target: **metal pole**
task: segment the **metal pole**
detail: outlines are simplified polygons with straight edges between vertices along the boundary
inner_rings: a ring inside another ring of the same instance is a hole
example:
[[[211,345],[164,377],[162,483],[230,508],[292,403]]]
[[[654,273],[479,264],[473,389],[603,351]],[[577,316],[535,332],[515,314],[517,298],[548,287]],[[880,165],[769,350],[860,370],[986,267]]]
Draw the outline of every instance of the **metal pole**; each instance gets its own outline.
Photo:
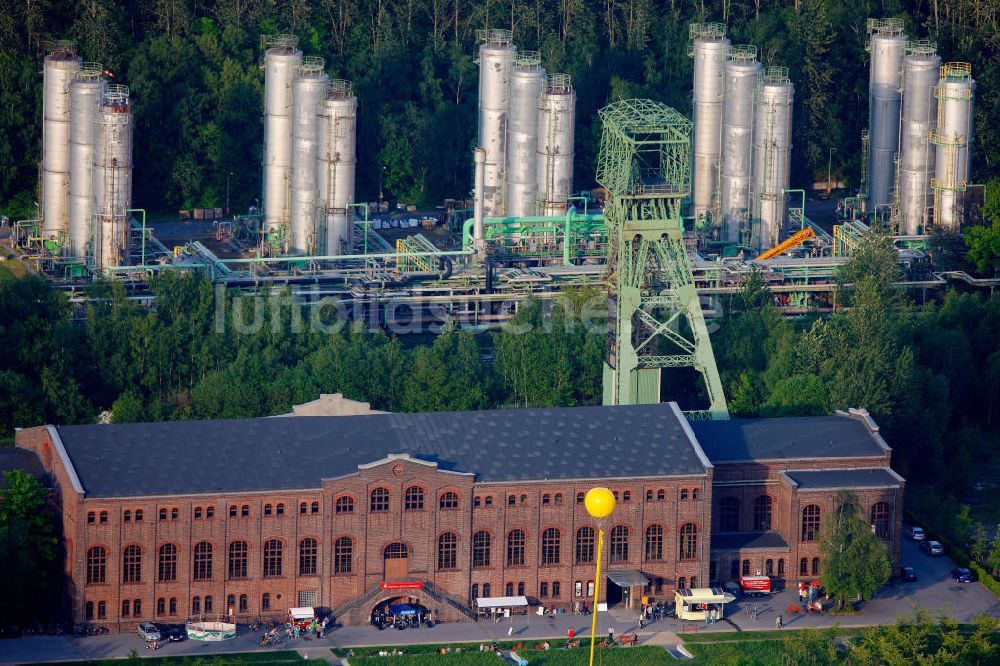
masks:
[[[231,171],[227,174],[226,197],[226,216],[229,216],[230,212],[230,179],[233,174]]]
[[[125,210],[128,212],[141,212],[142,216],[142,234],[141,257],[141,265],[145,266],[146,262],[145,258],[146,244],[146,213],[145,209],[137,208],[130,208]]]
[[[591,634],[589,662],[589,666],[593,666],[595,642],[597,623],[598,603],[600,583],[601,559],[603,548],[603,538],[604,534],[603,529],[599,528],[598,535],[598,545],[596,567],[594,596],[593,601],[593,608]]]

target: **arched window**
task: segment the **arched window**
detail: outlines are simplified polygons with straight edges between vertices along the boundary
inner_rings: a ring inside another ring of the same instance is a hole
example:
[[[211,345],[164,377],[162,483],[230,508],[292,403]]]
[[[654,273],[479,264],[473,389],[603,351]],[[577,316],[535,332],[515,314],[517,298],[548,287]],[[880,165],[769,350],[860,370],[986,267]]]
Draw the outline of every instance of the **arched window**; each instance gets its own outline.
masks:
[[[437,557],[439,570],[449,570],[457,568],[457,536],[451,532],[446,532],[439,537],[438,542],[438,555]]]
[[[346,495],[342,495],[336,499],[335,506],[335,513],[340,514],[353,513],[355,503],[353,498]]]
[[[765,575],[770,576],[774,576],[774,563],[773,559],[767,558],[765,564]]]
[[[689,489],[685,488],[680,490],[680,500],[687,500],[689,496]]]
[[[201,613],[201,596],[195,596],[192,600],[192,613],[197,614]]]
[[[472,567],[489,567],[491,559],[491,537],[490,533],[484,530],[480,530],[473,535],[472,546]]]
[[[177,520],[179,516],[179,509],[175,507],[171,509],[171,520]]]
[[[106,619],[107,615],[107,605],[105,601],[99,601],[97,607],[97,615],[99,620]]]
[[[206,580],[212,578],[212,545],[207,542],[203,541],[196,544],[194,549],[193,566],[193,576],[194,580]]]
[[[585,493],[579,491],[576,495],[576,503],[579,504],[583,504],[585,500]]]
[[[133,602],[133,617],[142,617],[142,603],[140,599],[134,599]]]
[[[801,558],[800,563],[800,575],[808,575],[808,558]]]
[[[514,594],[514,584],[510,582],[508,582],[505,586],[505,595],[508,596],[513,596]]]
[[[690,585],[692,589],[697,588],[698,584],[698,580],[697,576],[692,576],[690,579]]]
[[[264,511],[264,516],[271,516],[273,511],[273,506],[269,503],[268,503],[264,505],[263,513]]]
[[[143,518],[143,512],[141,509],[137,509],[136,511],[135,509],[135,517],[134,515],[135,522],[142,522]],[[208,516],[211,517],[211,515]]]
[[[771,497],[767,495],[758,496],[754,501],[753,510],[753,527],[754,531],[770,531],[772,524],[772,513],[773,501]]]
[[[665,489],[659,489],[657,492],[657,501],[665,501]]]
[[[86,604],[86,620],[89,621],[94,619],[94,602],[88,601]]]
[[[159,520],[164,522],[167,518],[167,509],[165,508],[160,508],[159,513]]]
[[[549,592],[549,586],[548,582],[541,582],[539,585],[539,597],[547,597]]]
[[[285,514],[285,505],[282,503],[278,503],[276,506],[276,514],[280,516]]]
[[[164,544],[159,548],[158,559],[158,582],[166,582],[176,580],[177,555],[177,547],[173,544]]]
[[[89,549],[87,553],[87,584],[101,584],[106,582],[107,554],[105,547],[96,546]]]
[[[680,530],[679,557],[684,560],[697,558],[697,526],[691,523],[685,523]]]
[[[610,535],[610,545],[609,558],[611,562],[621,562],[628,561],[629,557],[629,531],[627,526],[619,525],[612,528]]]
[[[269,610],[271,606],[271,598],[269,593],[264,593],[261,598],[261,610]]]
[[[248,612],[248,595],[242,593],[239,598],[239,608],[238,606],[240,612]]]
[[[645,559],[649,561],[655,561],[662,560],[663,556],[663,528],[659,525],[650,525],[645,532]]]
[[[341,537],[336,540],[334,550],[334,574],[348,574],[352,573],[352,566],[353,544],[351,538],[347,537]]]
[[[658,594],[662,593],[664,585],[664,579],[661,577],[657,577],[655,580],[654,592]]]
[[[312,538],[304,538],[299,545],[299,575],[305,576],[308,575],[313,575],[317,574],[318,543],[316,539]]]
[[[507,566],[519,566],[525,564],[525,534],[523,530],[519,529],[514,529],[509,532],[507,536]]]
[[[229,516],[230,518],[234,518],[238,516],[238,507],[235,505],[231,505],[229,509]]]
[[[441,495],[439,502],[439,508],[444,510],[459,509],[459,497],[457,493],[449,491]]]
[[[166,614],[166,598],[158,598],[156,606],[156,615],[159,616]]]
[[[749,559],[742,559],[742,575],[749,576],[751,571],[751,564]]]
[[[88,524],[97,522],[96,521],[96,513],[93,511],[91,511],[87,513],[87,522]]]
[[[554,504],[559,505],[563,504],[563,497],[562,493],[556,493],[554,496],[553,500]]]
[[[490,595],[491,591],[491,587],[490,583],[484,583],[482,587],[482,596],[487,599]]]
[[[384,559],[408,559],[408,549],[406,545],[402,543],[397,542],[391,543],[386,546],[383,551],[383,555]]]
[[[801,539],[804,542],[815,541],[818,537],[820,529],[821,509],[816,505],[807,505],[802,512]]]
[[[389,490],[383,487],[379,487],[372,490],[370,496],[370,510],[372,513],[385,512],[389,511],[390,499]]]
[[[820,557],[813,557],[811,565],[811,575],[819,575],[820,571]]]
[[[551,502],[551,494],[547,493],[543,493],[542,496],[542,505],[549,505]]]
[[[719,524],[718,528],[720,532],[734,532],[739,531],[740,501],[735,497],[729,496],[721,499],[719,507]]]
[[[484,505],[487,507],[492,506],[494,501],[492,496],[489,495],[485,497],[484,501]],[[485,593],[484,596],[486,596]]]
[[[177,600],[175,597],[171,597],[169,601],[169,614],[173,616],[177,614]]]
[[[404,511],[418,511],[424,509],[424,488],[417,486],[411,486],[406,489],[404,499]]]
[[[651,489],[647,489],[646,492],[645,498],[647,502],[653,501],[654,493],[655,492]]]
[[[525,584],[523,581],[518,583],[517,588],[517,592],[518,596],[523,596],[525,593]]]
[[[282,545],[280,541],[276,539],[271,539],[265,542],[263,549],[263,575],[266,577],[274,577],[282,575]]]
[[[201,519],[203,516],[203,511],[202,507],[196,507],[194,510],[193,515],[195,519]]]
[[[211,613],[213,609],[213,597],[209,595],[204,598],[204,609],[206,613]]]
[[[870,514],[871,522],[874,532],[879,538],[888,539],[890,534],[890,508],[888,503],[884,502],[878,502],[872,506]]]
[[[250,510],[249,505],[242,505],[241,510],[241,517],[248,517],[250,514]],[[206,608],[207,606],[209,597],[206,597]]]
[[[231,612],[235,612],[236,598],[234,594],[227,595],[226,610],[227,614]]]
[[[576,536],[575,559],[578,564],[590,563],[594,561],[595,551],[595,533],[593,528],[589,527],[583,527],[577,530]]]
[[[130,510],[125,510],[123,514],[123,521],[126,522],[131,522],[131,517],[132,515]]]
[[[555,528],[548,528],[542,532],[541,549],[541,564],[545,565],[560,564],[561,532]]]
[[[123,556],[123,583],[136,583],[141,582],[141,548],[137,545],[130,545],[124,549]]]
[[[307,504],[305,501],[301,501],[299,506],[299,510],[300,514],[306,514],[307,512]]]
[[[471,598],[474,600],[479,598],[479,583],[473,583],[471,589]]]
[[[695,487],[691,489],[691,500],[695,500],[699,499],[700,492],[700,488]],[[694,578],[691,579],[694,580]]]
[[[228,562],[228,577],[231,579],[247,578],[248,566],[248,545],[246,541],[234,541],[229,545]]]
[[[481,496],[475,495],[473,501],[473,508],[480,508],[481,504],[482,504],[482,500]],[[478,590],[478,585],[476,587]]]
[[[622,497],[623,503],[629,503],[631,500],[631,495],[630,491],[625,490],[627,491],[623,491]]]
[[[313,501],[310,506],[310,513],[313,514],[318,514],[320,511],[320,503],[317,501]]]
[[[514,495],[509,495],[508,498],[508,506],[514,506],[516,503],[516,496]]]
[[[686,582],[686,578],[682,576],[678,578],[677,589],[682,590],[686,589],[687,584]]]
[[[780,576],[785,576],[785,561],[783,558],[778,560],[777,575]]]
[[[121,617],[125,618],[129,617],[130,613],[131,604],[130,600],[127,599],[122,601]]]
[[[583,581],[579,580],[574,582],[574,597],[582,597],[583,593]]]

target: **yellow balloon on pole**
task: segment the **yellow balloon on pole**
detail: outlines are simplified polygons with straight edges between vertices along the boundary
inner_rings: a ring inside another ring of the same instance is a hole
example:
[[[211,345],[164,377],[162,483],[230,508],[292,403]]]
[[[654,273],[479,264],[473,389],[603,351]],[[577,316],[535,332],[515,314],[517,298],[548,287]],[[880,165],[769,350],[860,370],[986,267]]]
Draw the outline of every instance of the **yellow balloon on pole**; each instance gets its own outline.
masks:
[[[585,507],[588,513],[593,517],[599,519],[605,518],[611,515],[616,505],[616,500],[612,492],[606,488],[600,487],[596,487],[588,491],[585,497]]]

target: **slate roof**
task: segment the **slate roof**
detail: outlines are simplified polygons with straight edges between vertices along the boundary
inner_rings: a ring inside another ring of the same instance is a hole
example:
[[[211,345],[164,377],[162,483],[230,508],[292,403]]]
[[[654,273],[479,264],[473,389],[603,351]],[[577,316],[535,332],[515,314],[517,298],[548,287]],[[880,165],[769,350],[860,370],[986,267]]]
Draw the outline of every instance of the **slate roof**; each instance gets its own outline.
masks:
[[[479,482],[703,475],[707,469],[671,404],[631,406],[534,409],[328,417],[273,418],[104,425],[61,426],[56,429],[88,497],[122,497],[319,488],[322,480],[356,473],[360,464],[372,463],[393,454],[410,454],[413,458],[437,463],[440,470],[475,473]]]
[[[37,455],[31,451],[23,449],[7,447],[0,447],[0,478],[7,472],[17,469],[25,472],[39,479],[45,479],[46,473],[41,462]]]
[[[774,532],[757,532],[741,533],[712,533],[711,538],[711,551],[730,551],[764,549],[772,550],[789,548],[788,544],[780,533]]]
[[[884,468],[864,468],[860,469],[841,469],[797,471],[784,471],[785,475],[798,486],[799,490],[818,490],[848,488],[896,488],[902,486],[902,481],[891,470]]]
[[[766,419],[734,419],[727,421],[695,421],[691,426],[706,455],[713,463],[761,460],[881,456],[887,452],[875,438],[862,418],[844,414],[835,416],[770,418]]]

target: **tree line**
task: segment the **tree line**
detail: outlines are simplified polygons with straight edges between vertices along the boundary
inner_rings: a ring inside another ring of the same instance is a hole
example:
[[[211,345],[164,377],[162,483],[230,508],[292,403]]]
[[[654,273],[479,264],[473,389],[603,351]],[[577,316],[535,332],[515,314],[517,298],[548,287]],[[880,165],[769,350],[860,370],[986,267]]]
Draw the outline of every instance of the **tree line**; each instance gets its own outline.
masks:
[[[795,83],[793,188],[825,179],[828,160],[835,174],[857,186],[861,161],[860,131],[867,123],[866,18],[896,16],[904,19],[909,36],[934,38],[944,59],[970,61],[978,81],[972,182],[983,183],[999,174],[1000,152],[1000,0],[901,0],[850,2],[831,0],[466,0],[125,0],[37,0],[0,6],[0,188],[0,208],[12,218],[33,217],[41,134],[41,61],[47,40],[73,38],[85,60],[96,60],[131,88],[135,106],[135,204],[157,212],[197,206],[223,206],[229,177],[233,207],[243,210],[261,193],[262,107],[261,34],[295,33],[305,54],[324,56],[331,76],[352,79],[359,98],[357,200],[374,199],[381,184],[391,198],[412,203],[431,203],[467,193],[472,184],[470,151],[476,140],[477,70],[474,61],[477,28],[507,28],[522,49],[538,50],[548,71],[570,73],[578,94],[575,173],[577,186],[590,187],[599,138],[596,111],[610,101],[625,97],[649,97],[690,114],[691,62],[687,55],[687,25],[697,21],[723,21],[733,42],[757,44],[763,64],[787,66]]]

